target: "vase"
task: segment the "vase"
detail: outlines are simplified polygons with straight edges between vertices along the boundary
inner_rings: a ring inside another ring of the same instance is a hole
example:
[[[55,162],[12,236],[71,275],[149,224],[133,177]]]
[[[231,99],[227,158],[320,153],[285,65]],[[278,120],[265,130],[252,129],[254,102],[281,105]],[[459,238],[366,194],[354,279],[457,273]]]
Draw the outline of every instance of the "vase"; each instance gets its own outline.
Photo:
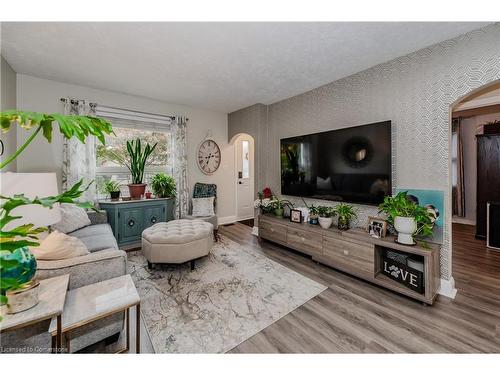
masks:
[[[39,301],[39,282],[32,281],[31,283],[25,284],[22,288],[5,292],[8,299],[8,307],[7,312],[10,314],[15,314],[29,309],[37,305]]]
[[[140,183],[142,184],[128,184],[129,191],[130,193],[130,197],[133,199],[142,199],[140,198],[144,195],[147,184]]]
[[[7,261],[12,260],[16,260],[18,264],[16,267],[10,269],[4,270],[2,268],[2,278],[11,278],[15,279],[20,283],[26,283],[30,281],[34,276],[37,268],[37,264],[36,259],[30,251],[28,247],[23,247],[17,249],[12,252],[4,250],[0,252],[0,259]]]
[[[120,191],[112,191],[114,192],[110,192],[110,197],[112,201],[114,201],[118,200],[120,195]]]
[[[30,252],[28,247],[22,247],[11,252],[4,250],[0,252],[0,258],[5,261],[17,260],[17,266],[6,270],[2,270],[2,278],[10,278],[14,279],[20,284],[25,284],[23,288],[7,291],[6,295],[8,299],[8,305],[7,312],[11,314],[26,310],[34,306],[38,303],[39,282],[35,282],[28,284],[33,278],[36,272],[37,266],[36,260],[32,253]]]
[[[339,230],[344,231],[348,230],[350,228],[350,224],[348,219],[346,218],[339,217],[338,221],[338,225],[337,226]]]
[[[319,224],[323,229],[328,229],[332,225],[333,219],[330,217],[320,217],[318,218]]]
[[[282,218],[284,213],[284,209],[282,208],[277,208],[279,209],[275,209],[274,212],[275,216],[280,217],[278,218]]]
[[[417,229],[417,223],[413,217],[406,217],[396,216],[394,220],[394,227],[398,234],[397,242],[402,244],[409,245],[414,245],[415,243],[413,239],[413,235]]]

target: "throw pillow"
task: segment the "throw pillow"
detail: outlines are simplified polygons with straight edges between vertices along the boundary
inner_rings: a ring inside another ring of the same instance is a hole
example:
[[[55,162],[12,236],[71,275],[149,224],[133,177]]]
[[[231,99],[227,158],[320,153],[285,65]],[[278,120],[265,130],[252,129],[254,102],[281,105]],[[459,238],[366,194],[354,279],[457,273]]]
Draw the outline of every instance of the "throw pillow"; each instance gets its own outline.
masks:
[[[322,190],[332,190],[331,177],[327,177],[326,179],[320,178],[322,177],[317,176],[317,189]]]
[[[91,222],[85,210],[84,209],[73,204],[63,203],[60,205],[61,217],[61,221],[51,226],[52,230],[57,230],[63,233],[69,233],[81,228],[82,228],[91,224]]]
[[[78,238],[67,235],[56,230],[50,233],[45,239],[40,242],[40,246],[36,247],[30,247],[30,250],[37,260],[58,260],[71,258],[89,254],[89,252],[85,244]]]
[[[210,197],[208,198],[193,198],[192,201],[193,207],[192,216],[198,217],[205,216],[211,216],[215,215],[214,208],[214,197]]]

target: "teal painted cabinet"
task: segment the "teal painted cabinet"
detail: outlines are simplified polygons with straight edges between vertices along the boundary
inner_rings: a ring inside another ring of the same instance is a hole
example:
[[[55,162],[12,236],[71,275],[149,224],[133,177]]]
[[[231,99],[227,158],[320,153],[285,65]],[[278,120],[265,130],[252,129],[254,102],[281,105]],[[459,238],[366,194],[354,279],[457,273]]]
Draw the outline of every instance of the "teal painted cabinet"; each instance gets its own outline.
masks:
[[[125,201],[113,201],[107,200],[99,202],[100,209],[107,211],[108,221],[112,228],[114,235],[117,240],[119,246],[131,245],[140,242],[142,231],[155,223],[173,220],[174,216],[174,199],[159,198],[155,199],[149,199]]]

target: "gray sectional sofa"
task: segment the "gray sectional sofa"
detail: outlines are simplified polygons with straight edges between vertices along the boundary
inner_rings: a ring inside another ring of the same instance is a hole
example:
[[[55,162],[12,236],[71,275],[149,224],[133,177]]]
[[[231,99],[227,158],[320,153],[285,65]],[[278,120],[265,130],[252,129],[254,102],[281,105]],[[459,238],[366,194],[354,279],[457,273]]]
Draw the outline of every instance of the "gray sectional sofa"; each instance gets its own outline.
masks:
[[[70,273],[69,290],[127,274],[126,253],[118,248],[117,242],[107,221],[106,211],[88,213],[91,225],[67,234],[80,238],[87,246],[91,254],[74,258],[54,261],[39,261],[36,276],[39,280]],[[74,352],[121,332],[124,326],[124,313],[119,313],[85,326],[71,332],[71,352]],[[38,346],[50,348],[51,340],[43,324],[36,327],[28,327],[23,330],[13,331],[9,337],[2,337],[2,347]]]

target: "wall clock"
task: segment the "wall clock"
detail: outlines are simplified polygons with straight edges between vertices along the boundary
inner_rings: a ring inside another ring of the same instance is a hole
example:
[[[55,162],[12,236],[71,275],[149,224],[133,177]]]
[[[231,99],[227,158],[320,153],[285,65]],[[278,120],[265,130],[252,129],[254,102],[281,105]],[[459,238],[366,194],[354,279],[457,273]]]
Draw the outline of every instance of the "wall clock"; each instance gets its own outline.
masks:
[[[202,172],[208,175],[213,174],[219,168],[221,161],[221,154],[220,149],[217,143],[211,139],[205,139],[200,145],[198,149],[197,162],[199,167]]]

